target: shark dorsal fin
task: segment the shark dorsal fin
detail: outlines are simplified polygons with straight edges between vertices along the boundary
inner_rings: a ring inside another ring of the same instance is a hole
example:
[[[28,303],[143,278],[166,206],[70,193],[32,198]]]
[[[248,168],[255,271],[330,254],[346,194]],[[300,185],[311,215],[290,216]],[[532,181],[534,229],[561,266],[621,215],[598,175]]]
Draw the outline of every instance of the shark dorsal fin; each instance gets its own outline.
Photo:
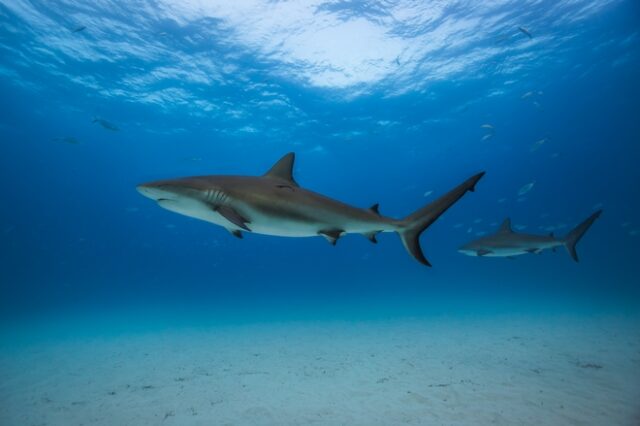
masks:
[[[513,233],[512,227],[511,226],[511,222],[510,218],[506,218],[501,225],[498,231],[498,233]]]
[[[278,160],[264,176],[269,177],[281,179],[286,181],[294,185],[294,186],[298,186],[293,177],[293,168],[295,156],[295,153],[291,152],[282,157],[280,160]]]
[[[377,215],[380,215],[379,210],[379,204],[377,203],[373,205],[368,209]]]

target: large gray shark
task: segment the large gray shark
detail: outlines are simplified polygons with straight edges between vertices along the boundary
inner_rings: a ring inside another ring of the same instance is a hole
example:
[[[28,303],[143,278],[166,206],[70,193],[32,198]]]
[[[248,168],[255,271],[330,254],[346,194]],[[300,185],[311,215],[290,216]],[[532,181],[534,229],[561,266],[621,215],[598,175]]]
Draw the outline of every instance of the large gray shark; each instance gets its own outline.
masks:
[[[547,249],[554,249],[559,246],[564,246],[567,250],[572,258],[577,262],[578,258],[576,250],[576,245],[585,233],[603,211],[599,210],[593,214],[571,231],[563,238],[555,238],[552,233],[548,236],[541,236],[514,232],[511,227],[510,219],[506,219],[495,234],[484,237],[471,242],[463,246],[459,250],[460,252],[471,256],[502,257],[510,257],[530,253],[538,254]]]
[[[206,176],[157,181],[140,185],[136,188],[141,194],[156,201],[160,207],[180,214],[210,222],[223,227],[236,237],[242,237],[242,231],[277,236],[299,237],[322,236],[334,245],[341,235],[352,233],[361,234],[376,244],[376,234],[383,232],[394,232],[398,233],[407,251],[422,264],[430,266],[419,245],[419,235],[468,191],[472,191],[484,172],[470,178],[433,202],[402,219],[393,219],[379,214],[378,203],[367,209],[356,208],[300,187],[293,178],[294,153],[287,153],[264,176]]]

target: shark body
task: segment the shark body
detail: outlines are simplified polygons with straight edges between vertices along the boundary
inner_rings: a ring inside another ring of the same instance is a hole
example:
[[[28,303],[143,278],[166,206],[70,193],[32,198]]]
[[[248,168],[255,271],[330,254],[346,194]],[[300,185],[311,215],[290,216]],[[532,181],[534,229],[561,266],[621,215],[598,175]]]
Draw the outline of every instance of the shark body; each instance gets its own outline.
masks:
[[[156,201],[159,206],[173,212],[206,221],[226,228],[232,235],[241,238],[243,231],[275,236],[292,237],[322,236],[335,245],[338,239],[345,234],[362,234],[375,244],[378,232],[397,232],[408,252],[422,264],[430,266],[419,245],[419,235],[468,191],[473,191],[477,182],[485,173],[480,173],[470,178],[438,199],[403,219],[396,219],[380,215],[377,203],[367,209],[357,208],[300,187],[292,176],[294,153],[284,155],[264,176],[232,176],[220,175],[193,177],[156,181],[140,185],[136,188],[143,195]]]
[[[521,233],[517,233],[512,230],[510,219],[506,218],[496,233],[470,242],[466,244],[459,249],[460,252],[471,256],[488,257],[512,257],[525,254],[538,254],[547,249],[555,250],[558,246],[564,246],[568,251],[571,257],[577,262],[578,258],[576,250],[576,245],[593,223],[600,215],[602,211],[597,211],[570,232],[563,238],[556,238],[553,234],[545,236]]]

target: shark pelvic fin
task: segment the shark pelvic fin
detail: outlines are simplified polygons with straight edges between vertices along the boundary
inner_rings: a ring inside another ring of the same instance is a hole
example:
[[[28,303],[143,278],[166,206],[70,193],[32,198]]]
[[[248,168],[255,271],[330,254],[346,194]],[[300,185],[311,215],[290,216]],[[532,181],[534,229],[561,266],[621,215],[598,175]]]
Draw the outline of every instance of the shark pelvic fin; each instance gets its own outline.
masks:
[[[377,244],[377,242],[376,235],[380,232],[378,231],[373,231],[375,232],[364,233],[363,235],[370,241],[375,244]]]
[[[477,251],[477,254],[479,257],[487,255],[493,252],[490,250],[485,249],[481,249]]]
[[[336,245],[337,241],[344,231],[342,230],[322,230],[318,232],[318,234],[324,237],[330,244],[335,245]]]
[[[247,231],[251,231],[249,227],[245,224],[250,223],[250,222],[242,216],[236,211],[232,208],[228,206],[216,206],[212,209],[217,212],[230,222],[238,227],[243,229]]]
[[[235,237],[241,239],[243,238],[242,232],[240,230],[234,229],[226,229]]]
[[[298,186],[293,177],[293,168],[295,157],[295,153],[291,152],[282,157],[280,160],[278,160],[264,176],[284,180],[288,182],[293,186]]]
[[[539,254],[543,251],[541,249],[537,248],[529,248],[531,249],[526,249],[525,251],[532,254]]]
[[[498,231],[498,233],[513,233],[512,227],[511,226],[511,222],[510,218],[506,218],[501,225]]]
[[[379,209],[379,203],[376,203],[370,207],[369,210],[376,214],[376,215],[380,216]]]

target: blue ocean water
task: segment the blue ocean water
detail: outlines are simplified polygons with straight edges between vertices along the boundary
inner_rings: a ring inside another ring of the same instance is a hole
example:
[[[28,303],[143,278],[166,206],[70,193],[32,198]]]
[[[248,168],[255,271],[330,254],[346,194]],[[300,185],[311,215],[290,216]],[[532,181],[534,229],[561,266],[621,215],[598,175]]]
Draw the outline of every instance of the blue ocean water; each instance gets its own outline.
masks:
[[[0,378],[9,385],[0,388],[0,419],[11,424],[42,424],[19,416],[17,383],[24,378],[24,401],[50,401],[55,391],[40,390],[25,374],[33,365],[58,370],[55,361],[22,365],[35,357],[7,355],[22,341],[37,341],[43,336],[26,332],[23,324],[36,324],[55,337],[126,335],[153,328],[298,321],[302,330],[318,321],[367,321],[361,339],[391,332],[398,318],[447,316],[453,323],[478,314],[494,325],[510,315],[582,315],[566,324],[596,324],[602,313],[637,316],[640,300],[638,259],[640,255],[640,79],[640,5],[635,0],[519,1],[308,1],[149,1],[1,0],[0,5],[0,291]],[[287,152],[295,152],[294,177],[301,186],[361,208],[379,203],[382,215],[400,218],[414,212],[478,172],[485,171],[484,179],[423,233],[420,243],[433,267],[425,267],[408,255],[395,233],[380,234],[376,246],[360,235],[344,235],[334,247],[321,238],[286,238],[249,234],[237,240],[223,228],[164,210],[135,190],[140,183],[161,179],[211,174],[262,175]],[[470,241],[490,234],[508,217],[517,232],[562,236],[598,209],[604,212],[578,244],[579,264],[562,249],[508,259],[464,256],[457,248]],[[606,325],[585,328],[621,339],[606,345],[621,362],[568,358],[578,374],[610,374],[611,368],[637,365],[637,355],[625,356],[638,342],[628,323],[615,331]],[[554,339],[560,359],[573,348],[600,348],[579,331]],[[329,335],[348,346],[348,326],[319,330],[319,343]],[[255,333],[265,346],[290,332],[285,326]],[[90,417],[65,417],[61,408],[42,423],[81,424]],[[297,358],[311,365],[323,349],[311,347]],[[292,415],[267,424],[307,423]],[[384,358],[392,362],[403,346],[394,344]],[[399,417],[380,415],[379,424],[399,424]],[[69,397],[68,414],[85,406]],[[461,324],[450,335],[474,336]],[[546,370],[535,364],[524,371],[537,376]],[[132,354],[154,352],[136,342]],[[393,378],[375,376],[372,384],[393,383]],[[121,424],[159,424],[129,418]],[[169,420],[177,413],[168,409],[157,415]],[[528,352],[533,359],[545,351],[536,346]],[[169,366],[183,358],[161,355]],[[89,355],[77,362],[93,370]],[[475,372],[475,364],[465,357],[461,362]],[[248,417],[238,417],[238,424],[254,424]],[[116,395],[116,391],[105,387],[100,395]],[[412,334],[398,325],[398,335]],[[518,320],[521,335],[527,320]],[[463,376],[458,383],[476,383]]]
[[[639,9],[634,1],[534,2],[529,6],[467,2],[413,4],[321,2],[304,6],[258,2],[239,5],[157,2],[130,4],[4,1],[0,6],[1,89],[0,120],[3,202],[0,211],[2,317],[91,306],[106,308],[167,302],[289,304],[398,299],[405,302],[441,294],[457,298],[564,297],[637,303],[640,162],[638,113]],[[208,174],[261,174],[286,152],[296,151],[295,178],[305,187],[360,207],[380,202],[382,214],[402,218],[480,170],[488,172],[475,192],[467,195],[422,235],[422,245],[434,268],[426,269],[407,255],[395,235],[383,234],[377,247],[357,235],[345,237],[333,248],[321,238],[293,239],[249,235],[238,241],[221,228],[164,211],[135,192],[136,184],[155,179]],[[516,260],[468,258],[455,251],[463,243],[495,230],[506,216],[523,232],[562,235],[598,208],[605,212],[577,247],[582,261],[575,265],[564,252],[521,257]],[[531,190],[520,197],[517,192],[532,182]]]

